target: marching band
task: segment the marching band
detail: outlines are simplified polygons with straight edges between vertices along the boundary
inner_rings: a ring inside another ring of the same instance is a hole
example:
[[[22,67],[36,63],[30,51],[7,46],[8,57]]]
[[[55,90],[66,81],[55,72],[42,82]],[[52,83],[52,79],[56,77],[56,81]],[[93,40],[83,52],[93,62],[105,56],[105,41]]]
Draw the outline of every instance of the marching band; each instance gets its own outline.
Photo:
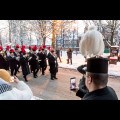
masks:
[[[18,44],[17,44],[14,50],[9,48],[11,47],[7,46],[5,52],[1,46],[0,47],[0,69],[10,70],[11,74],[11,76],[16,76],[19,71],[20,68],[20,66],[22,71],[23,77],[24,78],[26,82],[28,82],[27,77],[30,73],[32,73],[34,78],[37,78],[38,76],[37,74],[39,70],[42,72],[42,75],[45,75],[45,71],[47,68],[47,61],[48,59],[48,64],[50,67],[49,71],[50,71],[51,76],[51,80],[58,79],[56,78],[56,74],[58,71],[58,66],[57,57],[53,48],[49,47],[48,48],[49,52],[47,55],[47,52],[46,45],[40,46],[39,50],[37,47],[36,45],[33,47],[29,46],[29,50],[28,54],[25,50],[26,46],[24,45],[23,44],[20,50],[20,48]],[[37,48],[38,50],[38,54],[37,52]]]

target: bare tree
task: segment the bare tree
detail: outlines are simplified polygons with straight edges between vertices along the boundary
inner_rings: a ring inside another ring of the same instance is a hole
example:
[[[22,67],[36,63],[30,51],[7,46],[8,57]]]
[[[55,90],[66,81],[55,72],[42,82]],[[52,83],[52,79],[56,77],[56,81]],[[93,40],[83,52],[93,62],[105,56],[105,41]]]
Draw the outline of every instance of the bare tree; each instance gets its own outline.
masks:
[[[109,31],[110,33],[110,37],[111,35],[110,40],[110,45],[114,45],[114,41],[113,43],[115,32],[116,34],[116,30],[119,28],[120,24],[120,21],[118,20],[105,20],[106,24],[104,24],[103,25],[102,20],[95,20],[97,21],[93,20],[93,23],[97,26],[102,28],[102,33],[105,39],[106,35],[106,31]]]

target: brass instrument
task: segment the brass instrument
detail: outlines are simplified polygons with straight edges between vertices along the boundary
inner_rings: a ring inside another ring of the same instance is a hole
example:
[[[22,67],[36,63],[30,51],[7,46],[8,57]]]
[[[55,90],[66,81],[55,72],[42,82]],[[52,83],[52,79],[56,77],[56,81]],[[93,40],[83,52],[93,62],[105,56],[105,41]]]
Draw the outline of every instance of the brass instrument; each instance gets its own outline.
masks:
[[[7,57],[5,53],[5,51],[2,51],[0,52],[3,57],[5,60],[6,61],[7,61]]]

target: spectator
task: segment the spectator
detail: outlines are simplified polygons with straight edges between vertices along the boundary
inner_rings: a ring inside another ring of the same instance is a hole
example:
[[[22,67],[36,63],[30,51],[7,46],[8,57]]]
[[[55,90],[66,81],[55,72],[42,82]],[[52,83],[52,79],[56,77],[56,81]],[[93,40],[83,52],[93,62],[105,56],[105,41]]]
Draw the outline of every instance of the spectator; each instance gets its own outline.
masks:
[[[87,65],[86,80],[85,84],[87,88],[90,91],[86,94],[85,94],[82,100],[118,100],[118,98],[114,90],[113,89],[113,88],[107,86],[108,80],[108,59],[104,58],[99,58],[93,57],[95,58],[91,58],[87,59]]]
[[[31,100],[33,96],[33,94],[31,90],[28,85],[27,85],[22,81],[18,81],[20,80],[16,77],[15,76],[14,82],[15,82],[17,86],[16,88],[14,87],[12,87],[11,82],[11,77],[9,73],[5,70],[4,69],[0,69],[0,100]]]
[[[60,53],[60,49],[58,47],[57,51],[56,49],[57,59],[58,57],[61,63]]]
[[[68,55],[67,64],[69,64],[69,60],[70,60],[72,65],[72,51],[70,47],[69,47],[67,51],[67,57]]]

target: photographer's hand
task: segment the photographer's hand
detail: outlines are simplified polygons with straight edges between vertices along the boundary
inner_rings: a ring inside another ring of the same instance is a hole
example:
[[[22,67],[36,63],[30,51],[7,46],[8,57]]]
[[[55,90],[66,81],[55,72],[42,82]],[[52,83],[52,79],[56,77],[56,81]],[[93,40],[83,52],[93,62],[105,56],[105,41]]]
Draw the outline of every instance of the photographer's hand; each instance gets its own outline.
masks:
[[[74,91],[73,89],[72,91],[77,93],[77,92],[79,89],[79,87],[75,87]]]
[[[15,83],[19,83],[19,79],[16,77],[14,77],[14,81]]]

